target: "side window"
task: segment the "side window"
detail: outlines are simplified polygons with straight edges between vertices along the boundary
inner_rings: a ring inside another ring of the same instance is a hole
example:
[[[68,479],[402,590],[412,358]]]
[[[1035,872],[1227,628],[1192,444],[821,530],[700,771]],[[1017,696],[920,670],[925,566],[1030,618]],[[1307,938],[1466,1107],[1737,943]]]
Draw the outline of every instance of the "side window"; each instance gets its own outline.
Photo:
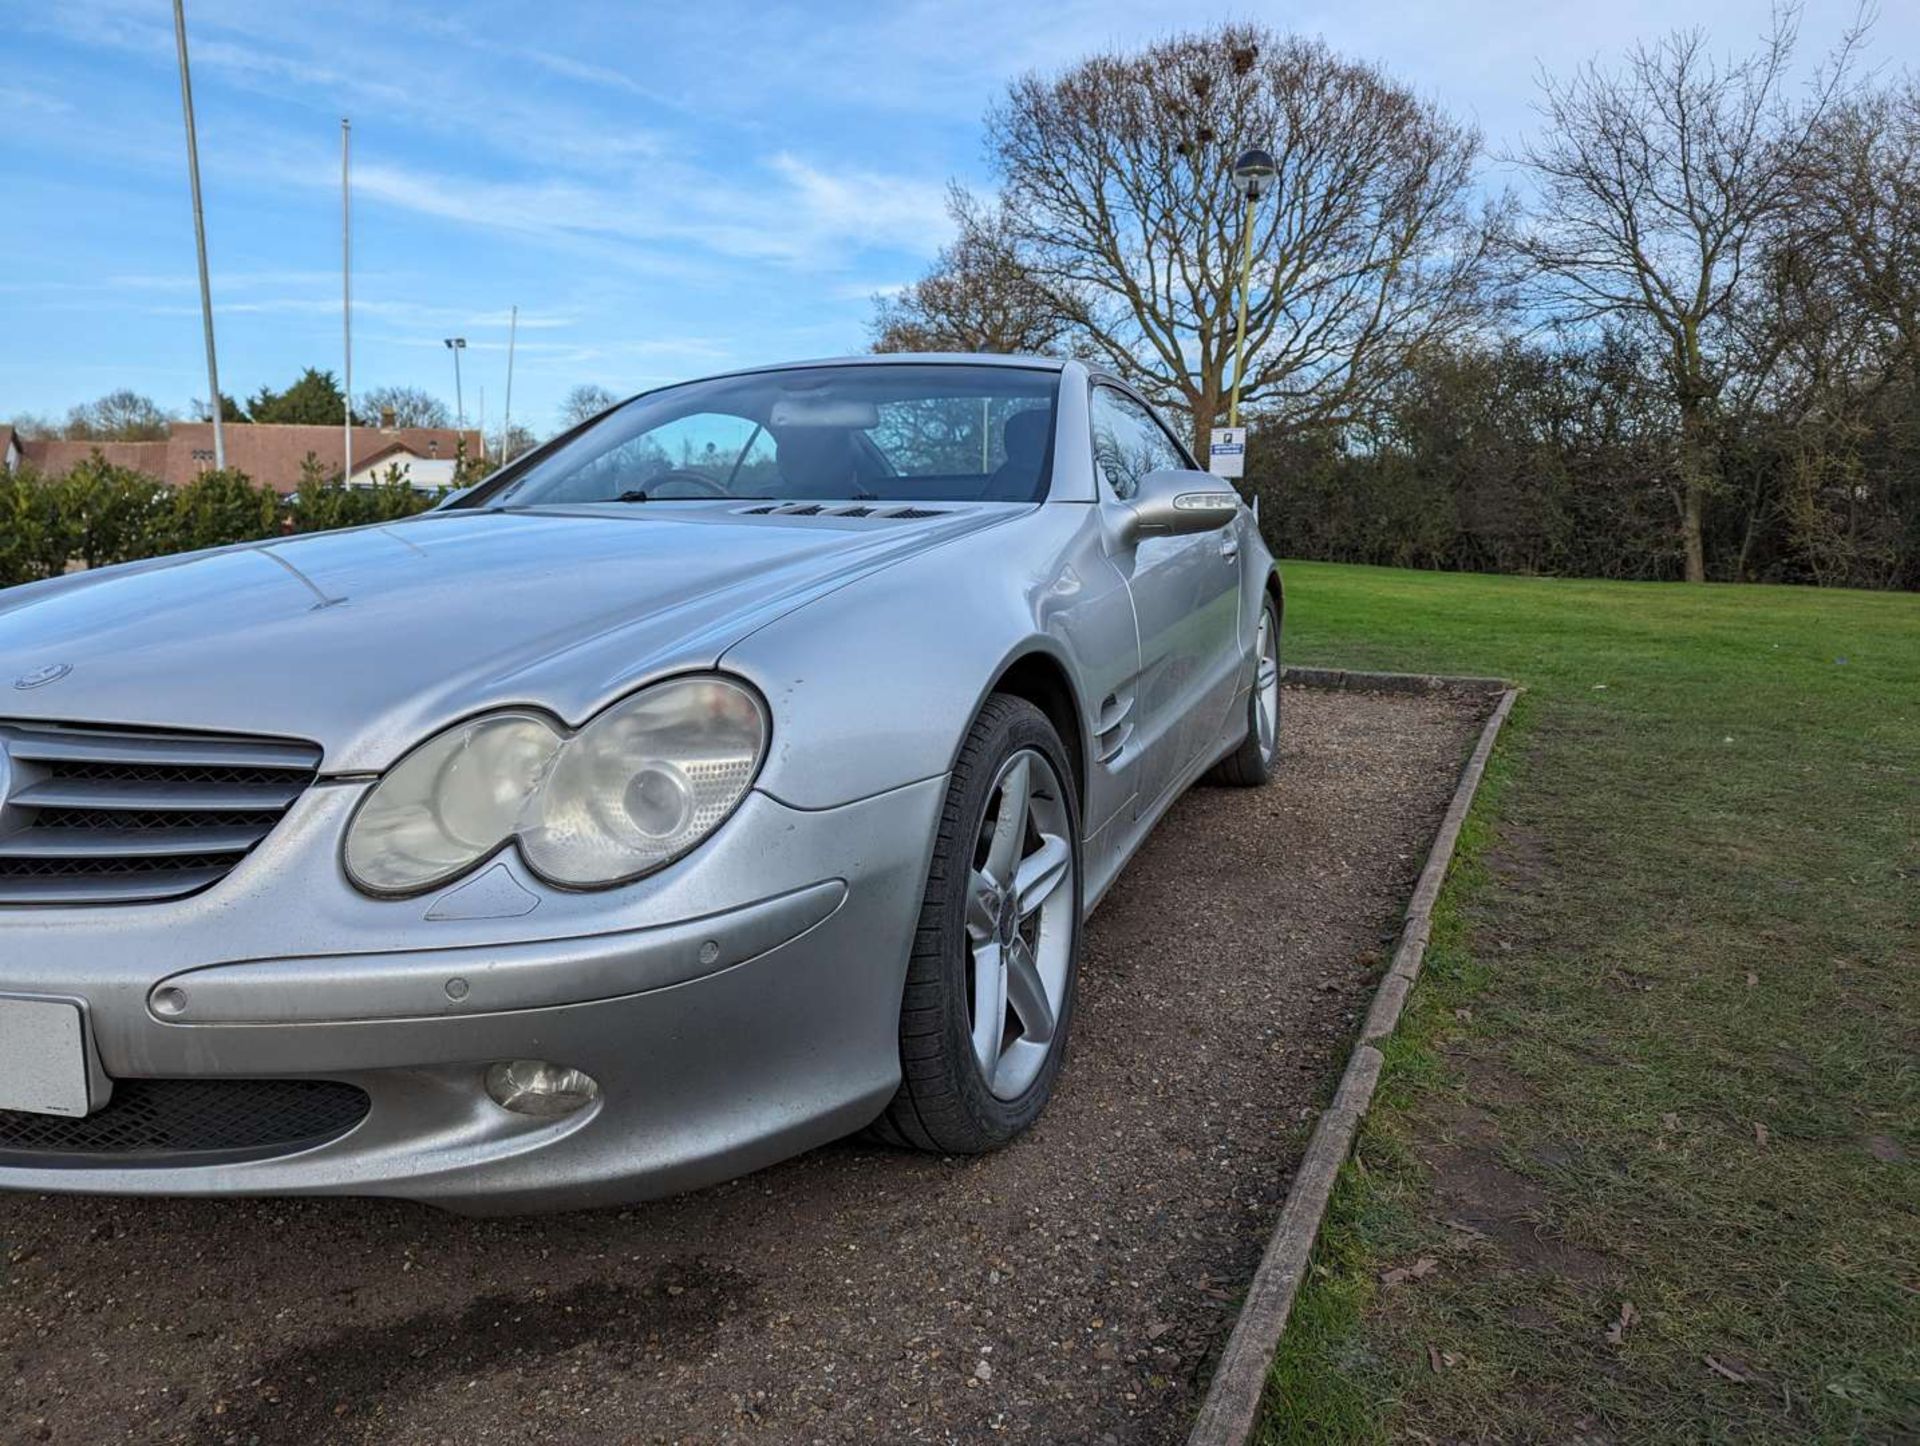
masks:
[[[1096,466],[1117,498],[1124,501],[1135,495],[1141,479],[1153,470],[1186,470],[1189,464],[1151,413],[1133,398],[1108,386],[1095,387],[1091,400],[1091,426]]]

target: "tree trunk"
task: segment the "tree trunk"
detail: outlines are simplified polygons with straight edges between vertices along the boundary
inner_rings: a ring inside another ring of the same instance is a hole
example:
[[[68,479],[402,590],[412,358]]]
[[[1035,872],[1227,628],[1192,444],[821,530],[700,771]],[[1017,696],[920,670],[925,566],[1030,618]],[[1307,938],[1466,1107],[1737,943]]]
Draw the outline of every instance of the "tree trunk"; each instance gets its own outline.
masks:
[[[1681,519],[1685,560],[1685,580],[1690,583],[1703,583],[1706,579],[1704,557],[1703,520],[1709,481],[1709,468],[1704,439],[1705,419],[1697,404],[1683,405],[1681,417],[1680,468],[1683,494]]]
[[[1203,470],[1209,466],[1211,431],[1221,413],[1221,395],[1217,386],[1209,386],[1196,395],[1190,395],[1189,399],[1192,412],[1192,455]]]
[[[1707,579],[1705,574],[1702,521],[1704,508],[1704,487],[1698,478],[1688,477],[1685,483],[1686,490],[1683,517],[1683,530],[1685,549],[1685,580],[1690,583],[1702,583]]]

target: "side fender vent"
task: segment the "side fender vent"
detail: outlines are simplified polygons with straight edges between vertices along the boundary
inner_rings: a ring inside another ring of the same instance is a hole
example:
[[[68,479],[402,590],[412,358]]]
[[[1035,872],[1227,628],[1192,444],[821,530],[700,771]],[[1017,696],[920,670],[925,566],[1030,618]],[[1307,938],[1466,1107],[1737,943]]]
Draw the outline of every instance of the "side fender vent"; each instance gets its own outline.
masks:
[[[1103,765],[1116,766],[1134,732],[1131,716],[1134,700],[1131,688],[1123,692],[1109,695],[1103,700],[1097,720],[1095,745],[1097,757]]]

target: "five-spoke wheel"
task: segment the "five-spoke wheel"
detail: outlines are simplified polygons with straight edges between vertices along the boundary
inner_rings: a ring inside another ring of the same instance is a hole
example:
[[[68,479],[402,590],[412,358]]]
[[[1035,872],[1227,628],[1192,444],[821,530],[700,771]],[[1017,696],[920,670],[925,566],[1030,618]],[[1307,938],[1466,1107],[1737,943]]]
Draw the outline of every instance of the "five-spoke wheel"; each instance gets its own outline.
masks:
[[[1022,699],[995,694],[983,705],[953,770],[907,976],[901,1019],[902,1086],[874,1129],[883,1139],[947,1153],[977,1153],[1005,1143],[1026,1128],[1044,1107],[1062,1062],[1073,1008],[1082,899],[1078,808],[1067,751],[1045,713]]]
[[[1254,693],[1255,730],[1263,760],[1270,768],[1277,747],[1280,701],[1280,667],[1277,617],[1270,603],[1263,607],[1257,636]]]
[[[975,1058],[992,1094],[1004,1099],[1016,1098],[1032,1085],[1046,1061],[1056,1033],[1068,977],[1075,927],[1074,848],[1065,787],[1052,765],[1040,752],[1026,747],[1005,761],[993,786],[991,809],[982,821],[968,883],[966,932],[971,959],[970,1036]]]
[[[1239,745],[1218,762],[1208,777],[1214,782],[1235,786],[1260,786],[1273,774],[1278,758],[1282,700],[1280,647],[1281,637],[1280,613],[1273,597],[1263,597],[1255,639],[1253,674],[1247,697],[1246,735]]]

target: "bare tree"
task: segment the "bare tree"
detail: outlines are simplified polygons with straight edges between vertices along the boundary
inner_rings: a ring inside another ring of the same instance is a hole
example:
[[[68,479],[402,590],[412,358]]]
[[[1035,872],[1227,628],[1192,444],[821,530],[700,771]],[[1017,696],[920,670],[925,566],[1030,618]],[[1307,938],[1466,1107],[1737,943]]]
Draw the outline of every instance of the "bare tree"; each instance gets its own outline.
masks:
[[[1760,429],[1769,445],[1756,465],[1723,467],[1720,482],[1747,508],[1737,575],[1746,576],[1750,557],[1773,537],[1814,582],[1887,585],[1908,567],[1915,537],[1902,509],[1904,467],[1896,457],[1920,438],[1920,248],[1920,84],[1911,81],[1856,96],[1835,107],[1812,132],[1795,173],[1791,203],[1766,240],[1751,297],[1743,297],[1735,320],[1741,348],[1734,352],[1724,415]]]
[[[354,406],[358,417],[369,424],[386,425],[387,414],[392,413],[392,425],[401,428],[446,428],[452,426],[453,418],[444,401],[420,388],[400,385],[377,387],[364,393]]]
[[[1545,136],[1518,156],[1539,180],[1540,203],[1532,222],[1516,234],[1517,253],[1533,268],[1547,303],[1566,319],[1621,321],[1651,333],[1661,344],[1664,381],[1680,422],[1671,489],[1679,519],[1687,580],[1705,579],[1704,516],[1716,479],[1712,434],[1715,409],[1729,378],[1728,354],[1736,340],[1733,313],[1761,244],[1787,205],[1807,142],[1838,95],[1854,39],[1845,40],[1806,101],[1796,104],[1786,96],[1787,73],[1797,33],[1797,12],[1781,11],[1757,53],[1728,61],[1710,55],[1703,31],[1681,32],[1631,51],[1619,71],[1590,64],[1565,82],[1543,81]]]
[[[22,440],[33,440],[55,438],[61,435],[61,426],[46,415],[22,411],[14,414],[7,423]]]
[[[877,297],[872,346],[876,352],[986,352],[1008,354],[1046,354],[1060,345],[1071,323],[1021,259],[1004,210],[983,205],[957,184],[950,189],[948,208],[958,233],[955,241],[943,250],[927,274],[896,297]]]
[[[596,384],[584,383],[575,386],[561,403],[560,414],[562,430],[569,429],[591,419],[614,405],[618,400],[612,392]]]
[[[1834,308],[1844,308],[1856,316],[1887,371],[1899,371],[1920,365],[1920,80],[1910,78],[1898,86],[1857,97],[1838,107],[1815,129],[1798,172],[1785,235],[1806,285],[1826,291]]]
[[[93,402],[71,408],[64,432],[69,439],[87,441],[139,441],[165,439],[169,434],[173,418],[150,399],[129,389],[121,389],[109,393]]]
[[[1027,76],[989,117],[989,146],[1001,176],[1009,239],[1087,349],[1156,398],[1188,409],[1200,450],[1228,392],[1244,205],[1229,177],[1234,159],[1246,147],[1269,149],[1278,164],[1277,189],[1255,213],[1247,373],[1241,398],[1277,427],[1345,425],[1368,414],[1410,357],[1473,326],[1480,315],[1489,221],[1477,208],[1471,190],[1479,137],[1373,67],[1340,59],[1322,44],[1244,24],[1176,37],[1135,53],[1096,56],[1055,77]]]
[[[531,429],[515,422],[510,428],[495,429],[488,440],[488,447],[495,464],[504,466],[508,462],[530,450],[538,443]]]

